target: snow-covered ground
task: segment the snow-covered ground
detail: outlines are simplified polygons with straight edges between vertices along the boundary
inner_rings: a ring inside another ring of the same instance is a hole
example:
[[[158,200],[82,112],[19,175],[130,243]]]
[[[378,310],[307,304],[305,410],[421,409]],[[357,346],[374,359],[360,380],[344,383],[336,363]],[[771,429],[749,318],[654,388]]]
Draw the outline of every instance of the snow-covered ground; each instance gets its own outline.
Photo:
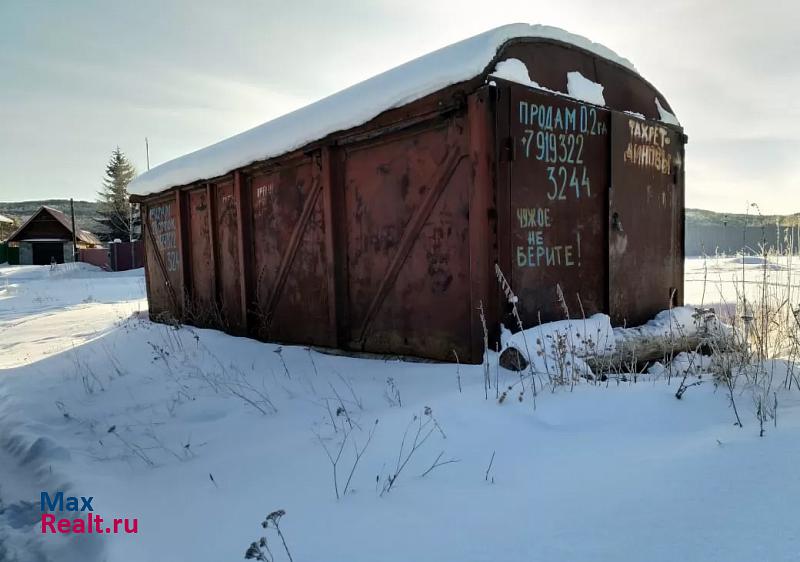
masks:
[[[758,256],[728,257],[688,258],[685,262],[685,272],[684,297],[686,304],[729,308],[735,306],[741,295],[745,294],[749,301],[757,301],[762,295],[762,287],[767,286],[769,294],[780,294],[781,298],[796,303],[800,294],[800,256],[769,256],[765,258]]]
[[[499,405],[494,386],[485,400],[483,367],[352,358],[328,355],[298,347],[273,345],[192,328],[175,329],[147,321],[142,271],[119,274],[77,266],[0,268],[0,560],[119,561],[241,561],[249,544],[265,534],[276,560],[287,560],[279,536],[259,524],[272,510],[286,510],[279,524],[294,561],[624,561],[797,560],[800,549],[792,502],[800,495],[800,393],[779,393],[779,422],[760,438],[751,403],[743,395],[739,405],[745,427],[736,427],[727,396],[707,378],[676,401],[676,381],[646,375],[633,382],[584,383],[538,394],[535,411],[529,393],[518,402],[518,387]],[[41,532],[40,492],[92,497],[95,515],[138,519],[137,534],[52,536]],[[686,270],[687,303],[735,301],[736,290],[725,285],[741,271],[741,262],[709,262],[705,299],[700,288],[705,266],[689,259]],[[492,384],[496,375],[502,391],[519,380],[517,374],[497,369],[492,355]],[[326,447],[335,459],[344,436],[336,486]],[[748,275],[763,275],[763,266],[744,264]],[[786,275],[792,265],[778,263],[772,273]],[[388,478],[409,458],[388,491]],[[347,485],[356,454],[364,451]]]

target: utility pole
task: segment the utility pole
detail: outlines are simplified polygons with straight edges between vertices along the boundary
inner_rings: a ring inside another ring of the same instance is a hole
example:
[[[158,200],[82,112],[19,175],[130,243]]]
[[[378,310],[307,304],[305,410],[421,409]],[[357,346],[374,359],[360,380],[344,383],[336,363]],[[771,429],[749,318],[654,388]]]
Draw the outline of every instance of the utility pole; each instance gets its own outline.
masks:
[[[145,136],[146,154],[147,169],[149,172],[150,168],[149,149],[149,144],[147,136],[146,138]]]
[[[129,212],[129,236],[130,260],[130,268],[133,269],[135,265],[134,260],[135,253],[134,250],[134,225],[133,204],[129,202],[128,204]]]
[[[73,242],[73,262],[77,262],[78,260],[77,239],[75,223],[74,205],[72,197],[70,199],[71,221],[72,226]]]

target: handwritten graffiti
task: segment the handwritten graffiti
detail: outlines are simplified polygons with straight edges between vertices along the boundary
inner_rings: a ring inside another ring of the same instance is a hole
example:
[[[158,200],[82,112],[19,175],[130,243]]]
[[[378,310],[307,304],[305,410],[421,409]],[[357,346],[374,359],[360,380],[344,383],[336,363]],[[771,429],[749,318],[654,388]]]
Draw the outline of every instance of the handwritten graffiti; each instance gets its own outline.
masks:
[[[582,105],[575,107],[560,107],[519,101],[519,121],[520,125],[534,127],[524,129],[520,140],[526,157],[557,166],[549,166],[545,169],[546,181],[550,186],[547,196],[550,201],[565,201],[570,193],[577,199],[583,197],[591,197],[591,184],[589,172],[584,162],[584,154],[587,136],[607,135],[607,127],[605,122],[598,114],[595,108]]]
[[[523,157],[518,162],[519,177],[524,177],[525,184],[517,184],[518,196],[529,204],[516,208],[518,226],[514,235],[518,242],[514,250],[514,258],[518,268],[581,267],[581,241],[580,228],[554,228],[554,223],[559,221],[559,209],[562,205],[579,203],[589,199],[596,200],[597,194],[592,191],[590,163],[598,160],[591,156],[597,143],[605,143],[608,135],[607,114],[593,107],[577,104],[566,105],[556,99],[552,104],[523,101],[518,102],[518,118],[517,141],[522,147]]]
[[[528,245],[527,247],[523,246],[517,246],[516,252],[517,258],[517,266],[524,267],[559,266],[573,267],[577,264],[576,246],[572,245],[557,245],[553,246],[539,245]]]
[[[586,166],[574,167],[561,166],[557,167],[551,166],[547,168],[547,176],[552,188],[547,195],[548,199],[553,200],[567,200],[567,193],[574,192],[575,198],[580,199],[582,190],[585,196],[591,196],[591,186]]]
[[[172,202],[149,208],[148,215],[149,226],[153,233],[160,250],[164,253],[167,270],[171,272],[177,271],[180,263],[180,256],[177,250],[177,237],[175,220],[172,209]]]
[[[673,157],[668,148],[671,142],[667,129],[661,126],[644,123],[634,119],[629,119],[629,127],[630,139],[623,156],[624,162],[646,168],[650,168],[666,175],[672,174],[673,164]]]
[[[566,266],[564,267],[580,266],[581,240],[579,231],[575,236],[575,240],[567,244],[547,244],[545,234],[553,225],[550,213],[550,208],[544,208],[517,208],[516,213],[520,229],[526,230],[526,245],[517,245],[516,250],[516,262],[518,267]]]
[[[580,232],[576,233],[573,243],[565,244],[548,245],[545,240],[543,231],[528,231],[528,245],[516,245],[516,262],[518,267],[537,267],[558,266],[567,267],[580,266],[581,248]]]
[[[538,126],[538,129],[545,131],[562,131],[568,133],[581,133],[587,135],[607,135],[607,127],[604,121],[600,119],[595,108],[582,105],[564,108],[541,104],[519,101],[519,122],[524,125],[531,126]]]
[[[531,147],[535,149],[534,156],[536,160],[552,163],[572,163],[583,164],[584,135],[580,134],[566,133],[555,133],[543,131],[535,131],[531,129],[525,129],[521,142],[524,148],[526,158],[531,157]]]
[[[257,219],[268,216],[276,204],[275,200],[276,196],[275,186],[273,182],[270,182],[259,186],[255,189],[253,205],[254,213],[254,217]]]
[[[519,223],[520,229],[537,228],[546,228],[551,226],[550,212],[550,208],[517,208],[517,216]]]

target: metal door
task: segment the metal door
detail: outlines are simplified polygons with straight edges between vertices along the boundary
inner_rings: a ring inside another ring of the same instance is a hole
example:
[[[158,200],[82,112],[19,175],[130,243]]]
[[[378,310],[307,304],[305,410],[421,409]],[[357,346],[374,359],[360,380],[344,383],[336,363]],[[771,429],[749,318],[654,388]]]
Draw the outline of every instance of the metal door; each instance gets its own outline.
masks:
[[[626,114],[614,113],[612,118],[611,183],[609,206],[609,280],[610,314],[615,324],[637,325],[645,322],[661,310],[682,303],[684,198],[683,193],[683,134],[658,122],[646,121]]]
[[[145,243],[145,258],[148,264],[147,271],[147,283],[150,318],[159,319],[163,318],[178,319],[182,317],[183,293],[181,238],[181,212],[177,201],[180,195],[170,194],[164,198],[149,202],[142,209],[144,219],[143,224]]]
[[[525,327],[570,316],[574,318],[606,310],[607,281],[607,223],[606,218],[610,111],[516,84],[500,83],[501,102],[498,106],[500,130],[509,131],[507,136],[497,135],[506,169],[499,172],[500,243],[509,245],[501,254],[501,265],[519,299],[518,308]]]

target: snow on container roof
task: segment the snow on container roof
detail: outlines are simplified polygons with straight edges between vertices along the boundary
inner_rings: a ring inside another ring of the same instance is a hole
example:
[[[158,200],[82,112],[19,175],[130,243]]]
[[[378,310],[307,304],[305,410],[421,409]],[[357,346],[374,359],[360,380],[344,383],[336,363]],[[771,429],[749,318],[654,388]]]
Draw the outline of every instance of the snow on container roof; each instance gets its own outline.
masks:
[[[159,192],[171,187],[220,176],[232,170],[295,150],[337,131],[349,129],[363,124],[385,111],[407,104],[454,84],[468,80],[484,72],[502,46],[511,39],[520,38],[548,39],[571,44],[637,72],[635,67],[610,49],[581,36],[550,26],[515,23],[496,28],[437,50],[361,82],[295,111],[209,146],[160,165],[134,179],[129,188],[130,194],[143,196]]]

